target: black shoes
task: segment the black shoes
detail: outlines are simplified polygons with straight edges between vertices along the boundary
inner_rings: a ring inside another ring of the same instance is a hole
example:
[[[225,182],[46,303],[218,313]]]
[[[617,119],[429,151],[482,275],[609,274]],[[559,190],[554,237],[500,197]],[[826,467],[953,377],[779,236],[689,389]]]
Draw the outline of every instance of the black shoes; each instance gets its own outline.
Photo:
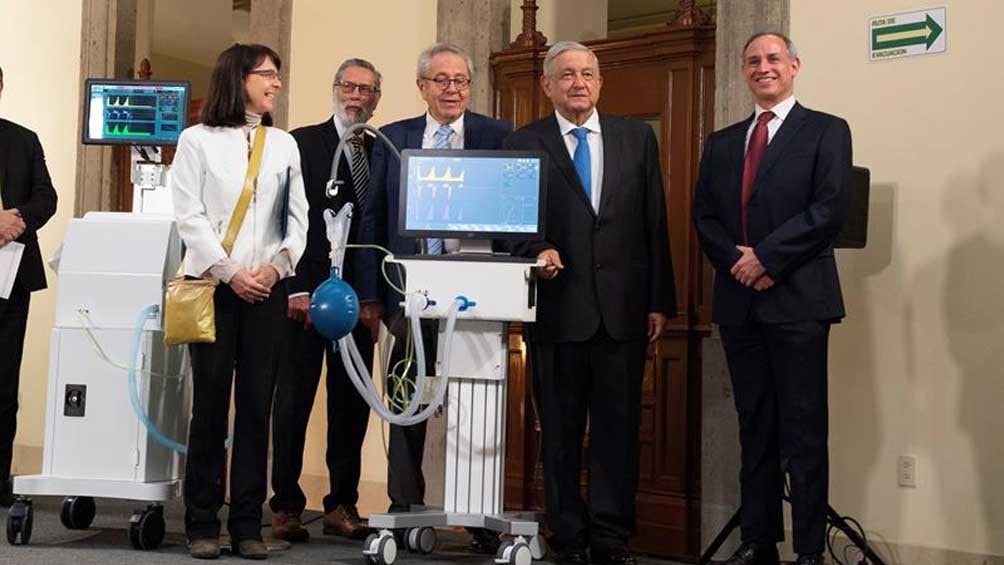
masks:
[[[822,554],[805,554],[799,556],[796,562],[796,565],[824,565],[824,560]]]
[[[594,549],[591,551],[592,563],[600,565],[636,565],[636,560],[626,548],[611,548],[609,549]]]
[[[481,528],[469,528],[472,535],[471,547],[472,551],[479,554],[485,554],[494,555],[498,550],[501,544],[501,541],[497,533],[487,529]]]
[[[552,559],[553,562],[560,565],[588,565],[590,562],[586,552],[580,549],[570,549],[563,551],[554,551],[555,555]]]
[[[748,542],[741,545],[739,549],[725,562],[725,565],[780,565],[779,555],[775,544],[771,544],[766,545],[750,542]]]

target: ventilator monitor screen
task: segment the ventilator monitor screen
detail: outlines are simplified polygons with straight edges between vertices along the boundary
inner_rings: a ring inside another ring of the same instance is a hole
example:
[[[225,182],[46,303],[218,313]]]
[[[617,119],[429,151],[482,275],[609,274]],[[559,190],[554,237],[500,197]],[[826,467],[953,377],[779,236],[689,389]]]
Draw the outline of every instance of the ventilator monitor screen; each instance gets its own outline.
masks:
[[[542,237],[546,183],[547,156],[542,152],[516,151],[405,150],[402,155],[402,173],[399,218],[400,234],[411,237],[439,237],[463,239],[498,239],[515,240],[538,239]]]
[[[186,82],[165,82],[100,79],[87,79],[85,87],[83,143],[103,145],[125,144],[134,145],[175,145],[181,132],[187,125],[190,97],[190,85]]]

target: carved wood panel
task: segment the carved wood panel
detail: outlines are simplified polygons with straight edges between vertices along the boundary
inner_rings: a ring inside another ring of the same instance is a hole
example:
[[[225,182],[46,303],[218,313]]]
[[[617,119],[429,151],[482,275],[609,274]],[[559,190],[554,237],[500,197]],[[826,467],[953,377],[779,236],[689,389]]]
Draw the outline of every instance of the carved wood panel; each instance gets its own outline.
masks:
[[[702,145],[712,126],[714,85],[714,27],[705,24],[624,38],[587,42],[599,58],[604,82],[599,105],[602,112],[641,119],[655,128],[659,142],[679,312],[664,336],[648,352],[642,395],[637,533],[632,542],[635,550],[664,556],[697,558],[700,540],[700,339],[709,331],[710,279],[691,224],[692,192]],[[519,335],[513,335],[510,371],[506,506],[511,509],[542,509],[543,486],[539,455],[539,424],[532,409],[531,378]],[[520,127],[553,111],[538,83],[546,48],[523,47],[493,54],[496,116]]]

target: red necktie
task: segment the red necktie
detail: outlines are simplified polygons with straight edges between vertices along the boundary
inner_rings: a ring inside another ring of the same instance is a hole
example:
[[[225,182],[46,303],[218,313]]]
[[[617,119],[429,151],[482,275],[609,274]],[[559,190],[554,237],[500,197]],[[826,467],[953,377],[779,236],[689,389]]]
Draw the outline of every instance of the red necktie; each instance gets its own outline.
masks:
[[[768,144],[768,134],[767,123],[776,115],[770,111],[765,111],[760,115],[751,135],[744,162],[742,181],[741,206],[741,215],[743,235],[743,243],[748,245],[748,235],[747,208],[751,195],[754,182],[764,153]]]

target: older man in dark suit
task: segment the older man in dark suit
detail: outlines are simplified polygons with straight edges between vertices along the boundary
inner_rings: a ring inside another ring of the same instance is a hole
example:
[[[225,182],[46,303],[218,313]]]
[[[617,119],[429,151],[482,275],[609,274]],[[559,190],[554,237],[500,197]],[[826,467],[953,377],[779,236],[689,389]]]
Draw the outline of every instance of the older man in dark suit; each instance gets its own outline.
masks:
[[[743,73],[756,102],[753,115],[711,135],[705,145],[694,199],[694,220],[702,247],[716,271],[712,320],[719,325],[734,388],[742,448],[741,489],[742,545],[727,565],[776,565],[779,561],[775,543],[783,539],[782,508],[783,472],[790,478],[794,543],[799,565],[822,565],[828,485],[827,349],[830,325],[845,316],[832,245],[846,219],[852,170],[851,132],[844,119],[803,107],[793,98],[794,81],[801,64],[791,40],[777,32],[753,35],[744,48]]]
[[[554,114],[520,129],[507,139],[506,148],[544,150],[549,154],[547,207],[544,241],[516,246],[516,253],[544,260],[539,287],[537,322],[529,330],[532,365],[540,404],[547,515],[560,563],[587,563],[587,545],[593,563],[627,565],[635,563],[627,547],[634,525],[638,472],[641,387],[647,346],[661,335],[668,319],[677,313],[659,154],[655,135],[645,123],[599,113],[596,107],[602,83],[597,57],[589,48],[574,42],[559,42],[550,49],[544,61],[542,87],[556,109]],[[588,506],[579,495],[580,454],[588,414],[590,423]]]
[[[512,130],[512,124],[468,111],[472,66],[469,56],[455,45],[439,43],[423,51],[418,58],[416,83],[420,94],[427,105],[427,113],[384,126],[381,130],[398,149],[500,149],[504,139]],[[430,254],[437,255],[450,251],[451,242],[432,238],[422,241],[399,235],[398,218],[400,191],[400,161],[380,144],[374,148],[373,169],[374,198],[380,201],[371,209],[379,215],[373,219],[384,242],[391,252],[400,255]],[[424,422],[408,427],[390,425],[388,491],[392,512],[407,511],[411,506],[424,504],[425,486],[422,465],[426,426]],[[392,358],[391,367],[404,357],[406,325],[400,305],[403,297],[393,289],[385,286],[387,318],[391,330],[398,339]],[[436,320],[423,320],[423,334],[429,375],[434,373],[436,337]],[[474,550],[491,554],[498,545],[498,538],[484,530],[475,530]]]
[[[356,509],[361,468],[361,450],[368,424],[369,407],[352,385],[341,360],[333,351],[332,344],[311,326],[309,315],[310,294],[329,277],[331,261],[323,211],[338,210],[347,203],[354,204],[354,218],[349,235],[349,243],[373,240],[362,221],[370,204],[369,160],[373,145],[372,137],[359,132],[348,140],[345,155],[338,164],[340,186],[330,184],[336,147],[350,126],[370,120],[380,99],[381,75],[369,61],[354,58],[344,61],[336,72],[332,88],[335,115],[321,123],[291,131],[299,146],[305,187],[310,207],[307,246],[292,278],[288,279],[288,352],[278,379],[273,418],[272,520],[274,537],[294,541],[305,541],[309,535],[299,519],[307,500],[299,484],[307,427],[321,372],[322,360],[327,358],[327,443],[326,460],[329,476],[329,492],[324,498],[323,533],[358,539],[369,533]],[[383,307],[377,296],[377,264],[371,251],[354,250],[347,251],[341,276],[355,288],[361,300],[361,322],[352,333],[365,360],[369,365]]]
[[[10,472],[17,421],[19,377],[31,292],[46,288],[46,279],[36,233],[55,212],[57,199],[46,165],[43,150],[36,134],[28,129],[0,118],[0,251],[14,242],[24,245],[20,264],[9,298],[0,298],[0,397],[0,505],[9,505],[12,501]],[[3,72],[0,68],[0,96],[3,91]]]

